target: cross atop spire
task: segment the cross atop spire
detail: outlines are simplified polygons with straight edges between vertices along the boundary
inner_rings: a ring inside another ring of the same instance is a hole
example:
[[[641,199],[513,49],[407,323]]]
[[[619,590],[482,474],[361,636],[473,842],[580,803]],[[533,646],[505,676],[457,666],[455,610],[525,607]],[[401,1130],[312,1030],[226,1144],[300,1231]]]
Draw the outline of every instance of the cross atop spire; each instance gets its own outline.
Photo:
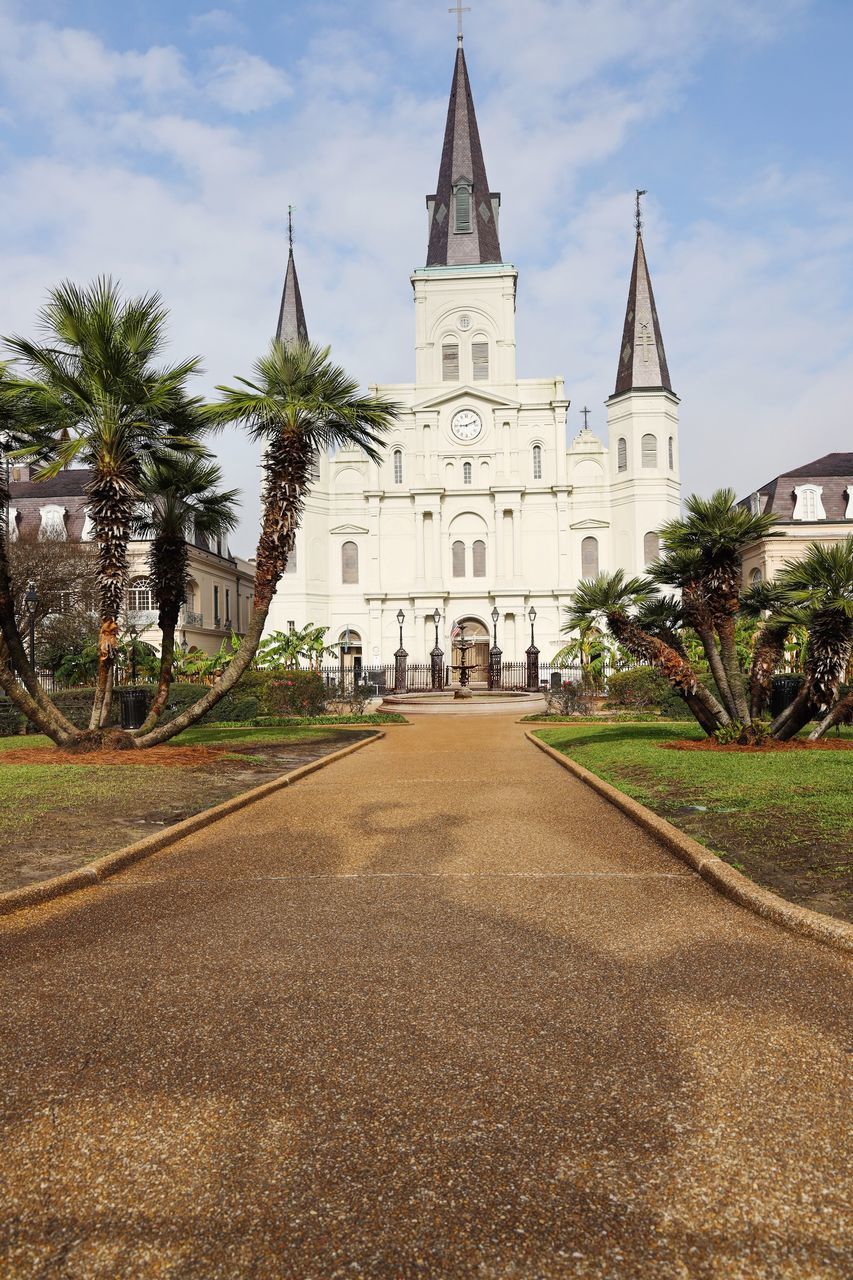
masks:
[[[638,236],[642,231],[642,217],[641,198],[647,194],[647,190],[643,189],[637,189],[635,194],[636,196],[636,206],[635,217],[636,229]]]
[[[584,418],[584,430],[589,430],[589,423],[588,421],[591,410],[585,406],[581,411]]]
[[[460,0],[457,0],[456,6],[448,9],[448,13],[457,15],[458,23],[458,33],[457,37],[459,45],[462,45],[464,37],[463,26],[463,19],[462,15],[467,12],[471,12],[471,8],[462,6]]]
[[[289,204],[288,209],[288,234],[289,248],[292,253],[293,247],[293,212],[294,206]]]
[[[639,188],[636,192],[635,218],[636,226],[636,243],[615,391],[616,395],[639,389],[672,389],[642,236],[641,197],[647,193]]]
[[[288,206],[288,242],[289,246],[288,259],[276,334],[276,339],[286,345],[299,341],[308,342],[308,332],[293,251],[293,205]]]

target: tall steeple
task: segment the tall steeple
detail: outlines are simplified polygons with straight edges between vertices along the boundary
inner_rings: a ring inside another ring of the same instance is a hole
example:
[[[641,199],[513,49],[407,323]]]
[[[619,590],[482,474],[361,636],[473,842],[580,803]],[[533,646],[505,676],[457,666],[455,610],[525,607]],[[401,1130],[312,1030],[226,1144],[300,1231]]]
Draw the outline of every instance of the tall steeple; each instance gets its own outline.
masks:
[[[465,57],[460,34],[457,52],[436,194],[426,197],[429,216],[429,241],[427,267],[476,265],[500,263],[502,259],[498,231],[499,193],[490,192],[487,178]]]
[[[289,254],[276,334],[277,340],[286,344],[292,343],[298,340],[308,341],[308,333],[303,304],[296,269],[293,250],[292,206],[288,213],[288,226]]]
[[[662,337],[643,243],[640,197],[646,193],[638,190],[636,201],[636,244],[615,391],[616,396],[633,390],[656,389],[672,390]]]

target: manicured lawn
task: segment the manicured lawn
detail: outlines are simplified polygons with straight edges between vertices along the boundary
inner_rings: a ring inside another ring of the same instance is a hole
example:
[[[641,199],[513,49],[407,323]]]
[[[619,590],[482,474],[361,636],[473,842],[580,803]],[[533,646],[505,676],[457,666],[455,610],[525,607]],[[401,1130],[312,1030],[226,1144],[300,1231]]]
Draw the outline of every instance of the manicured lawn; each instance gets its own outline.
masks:
[[[853,903],[853,750],[778,751],[765,753],[673,751],[661,746],[676,739],[704,736],[694,725],[643,724],[569,725],[536,731],[543,740],[669,820],[760,883],[804,905],[850,919]]]

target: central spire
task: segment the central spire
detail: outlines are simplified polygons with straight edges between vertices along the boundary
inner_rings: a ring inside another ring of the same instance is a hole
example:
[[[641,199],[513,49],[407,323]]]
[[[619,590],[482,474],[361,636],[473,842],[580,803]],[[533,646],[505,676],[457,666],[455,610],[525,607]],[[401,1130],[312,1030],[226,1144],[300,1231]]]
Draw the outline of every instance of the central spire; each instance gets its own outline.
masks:
[[[277,340],[287,345],[300,341],[308,342],[308,332],[293,252],[293,209],[291,205],[288,212],[288,232],[289,252],[276,335]]]
[[[461,266],[500,263],[502,258],[498,234],[499,193],[490,192],[484,161],[464,51],[460,41],[457,52],[436,194],[426,198],[429,215],[429,241],[427,266]]]
[[[656,306],[642,236],[642,216],[640,200],[646,192],[640,189],[636,193],[636,243],[615,391],[616,396],[632,390],[653,389],[672,390]]]

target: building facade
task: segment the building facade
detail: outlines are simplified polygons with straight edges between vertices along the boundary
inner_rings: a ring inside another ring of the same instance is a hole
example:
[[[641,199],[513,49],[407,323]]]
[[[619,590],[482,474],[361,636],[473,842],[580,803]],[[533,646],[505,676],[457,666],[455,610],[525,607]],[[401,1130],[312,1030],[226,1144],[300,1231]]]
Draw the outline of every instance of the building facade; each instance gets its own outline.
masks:
[[[403,612],[403,642],[412,662],[425,662],[435,642],[434,611],[440,611],[439,645],[454,663],[451,635],[459,623],[477,644],[473,657],[484,678],[494,608],[498,609],[497,640],[507,661],[520,661],[530,640],[529,611],[536,607],[535,640],[546,661],[565,642],[561,630],[572,590],[582,578],[619,567],[634,575],[658,552],[657,530],[680,511],[678,399],[672,390],[639,223],[615,390],[607,402],[610,449],[585,424],[567,446],[568,397],[562,377],[518,378],[516,343],[517,270],[502,257],[499,226],[500,196],[489,188],[464,53],[459,41],[436,193],[427,197],[428,243],[426,265],[413,273],[415,347],[414,382],[371,387],[402,406],[381,463],[373,464],[358,450],[321,457],[291,561],[272,606],[267,629],[283,630],[309,622],[329,626],[331,643],[349,635],[350,651],[366,666],[387,662],[398,645],[398,612]],[[291,247],[278,330],[283,341],[308,333]]]
[[[776,536],[762,539],[746,549],[743,559],[744,584],[749,585],[776,577],[786,561],[802,558],[811,542],[833,544],[853,535],[853,453],[831,453],[771,480],[741,502],[756,513],[772,513],[776,520]]]
[[[240,634],[248,623],[254,586],[254,564],[232,555],[224,539],[216,545],[198,536],[189,546],[189,580],[187,600],[181,611],[177,633],[177,643],[211,654],[218,652],[222,642],[233,631]],[[92,473],[86,468],[68,468],[49,481],[32,480],[27,466],[15,466],[10,473],[8,525],[10,538],[45,539],[91,543],[94,554],[93,526],[87,512],[86,491]],[[148,579],[148,542],[139,540],[129,543],[130,579],[126,596],[125,621],[140,633],[140,638],[159,649],[161,636],[157,623],[158,616]]]

